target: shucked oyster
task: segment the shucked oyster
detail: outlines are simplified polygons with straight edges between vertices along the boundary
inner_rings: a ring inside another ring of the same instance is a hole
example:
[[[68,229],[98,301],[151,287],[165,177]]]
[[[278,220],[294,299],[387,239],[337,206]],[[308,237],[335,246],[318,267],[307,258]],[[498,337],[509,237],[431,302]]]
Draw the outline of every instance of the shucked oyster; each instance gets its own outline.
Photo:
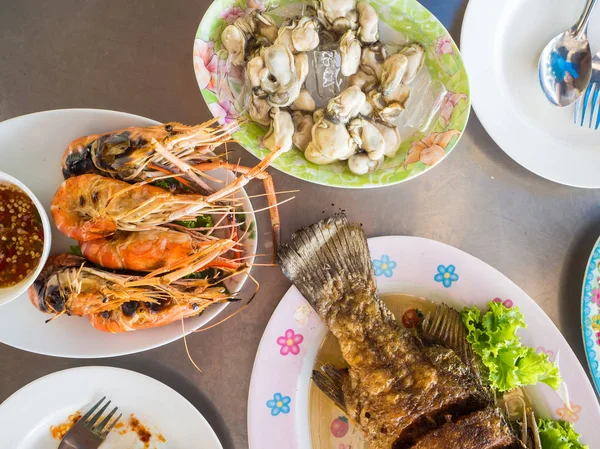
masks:
[[[358,115],[366,100],[365,94],[356,86],[350,86],[343,91],[336,97],[329,100],[326,110],[326,116],[331,119],[344,123],[348,122],[352,118]]]
[[[385,141],[383,135],[375,125],[370,121],[361,117],[356,117],[351,120],[347,127],[350,135],[357,144],[358,148],[365,151],[370,159],[375,161],[379,160],[384,156],[385,148]]]
[[[314,122],[311,114],[307,114],[300,111],[292,111],[292,117],[295,127],[295,131],[293,137],[293,144],[298,148],[304,152],[312,139],[312,129]]]
[[[379,20],[378,16],[374,8],[368,2],[360,2],[357,4],[358,22],[359,20],[358,36],[361,41],[368,44],[376,42],[379,38],[379,27],[378,29]]]
[[[227,50],[232,64],[239,66],[243,65],[245,58],[245,53],[246,39],[243,32],[239,28],[234,25],[229,25],[222,31],[221,38],[223,44]]]
[[[381,79],[382,66],[387,57],[387,52],[384,45],[380,42],[375,43],[365,47],[362,50],[360,68],[366,73],[374,76],[378,79]]]
[[[270,128],[263,138],[263,145],[270,150],[273,151],[280,149],[287,151],[292,148],[293,143],[292,140],[294,132],[294,126],[291,114],[288,112],[275,107],[270,110],[271,119]]]
[[[400,53],[407,57],[407,68],[403,78],[402,82],[406,84],[410,84],[414,79],[421,68],[423,64],[424,60],[424,48],[420,44],[416,43],[412,43],[402,49]]]
[[[308,145],[305,152],[305,157],[310,161],[316,164],[321,165],[329,164],[339,160],[346,160],[356,151],[356,143],[351,137],[343,123],[335,123],[323,117],[312,127],[312,140]]]
[[[341,71],[344,76],[349,76],[353,75],[358,71],[361,59],[361,54],[362,48],[354,30],[348,30],[341,38],[339,47],[341,55]]]

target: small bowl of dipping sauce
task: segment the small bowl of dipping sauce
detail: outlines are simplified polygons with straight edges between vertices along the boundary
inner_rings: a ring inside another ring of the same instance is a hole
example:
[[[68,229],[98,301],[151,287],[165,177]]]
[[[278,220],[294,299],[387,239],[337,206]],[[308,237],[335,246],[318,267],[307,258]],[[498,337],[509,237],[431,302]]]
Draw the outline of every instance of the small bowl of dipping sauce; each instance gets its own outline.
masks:
[[[51,245],[51,229],[48,217],[41,203],[30,190],[20,181],[8,174],[0,172],[0,305],[6,304],[23,294],[35,280],[45,264],[49,254]]]

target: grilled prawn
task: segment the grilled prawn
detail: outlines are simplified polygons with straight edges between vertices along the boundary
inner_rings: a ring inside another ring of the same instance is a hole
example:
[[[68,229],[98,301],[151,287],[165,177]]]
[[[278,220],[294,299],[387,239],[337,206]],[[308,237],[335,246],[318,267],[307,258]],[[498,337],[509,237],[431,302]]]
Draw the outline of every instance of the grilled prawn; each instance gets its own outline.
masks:
[[[50,257],[42,273],[30,288],[29,295],[31,302],[38,310],[58,316],[63,314],[89,317],[92,325],[97,329],[112,333],[157,327],[188,317],[198,315],[211,304],[234,300],[224,287],[214,285],[219,279],[185,279],[181,278],[193,268],[177,273],[164,283],[162,277],[142,277],[130,275],[116,274],[97,268],[86,266],[83,258],[67,254]],[[223,270],[224,273],[235,274],[236,270]]]
[[[215,243],[215,239],[207,238],[192,232],[186,232],[160,227],[144,231],[134,232],[118,231],[109,237],[92,240],[80,243],[81,252],[86,259],[95,264],[109,269],[147,272],[174,265],[183,261],[187,262],[203,249]],[[234,269],[239,267],[240,263],[221,257],[211,261],[202,269],[214,267]]]
[[[235,122],[225,125],[215,125],[215,119],[197,126],[188,126],[174,122],[148,127],[132,127],[112,132],[81,137],[71,143],[63,156],[62,169],[65,179],[86,174],[93,174],[111,177],[130,183],[149,182],[167,176],[177,176],[178,192],[184,191],[203,194],[208,202],[220,202],[227,205],[227,197],[237,191],[254,178],[262,179],[264,185],[272,223],[274,250],[279,244],[280,223],[276,196],[271,176],[264,170],[282,153],[289,148],[276,147],[255,167],[246,167],[224,161],[212,153],[212,149],[224,143],[233,141],[230,134],[236,130],[239,124]],[[216,192],[201,178],[211,178],[206,172],[220,168],[231,170],[238,176]]]

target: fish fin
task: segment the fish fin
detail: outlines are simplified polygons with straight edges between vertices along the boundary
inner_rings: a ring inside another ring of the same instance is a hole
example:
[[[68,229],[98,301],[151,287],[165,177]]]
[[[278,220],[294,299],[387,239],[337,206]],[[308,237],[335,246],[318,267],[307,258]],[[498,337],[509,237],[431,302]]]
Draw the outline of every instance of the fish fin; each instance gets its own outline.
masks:
[[[313,370],[313,380],[316,386],[345,413],[347,413],[343,390],[344,377],[348,375],[346,369],[339,369],[330,364],[326,364],[321,367],[321,370]]]
[[[472,348],[466,339],[467,333],[458,311],[444,304],[439,304],[433,312],[428,314],[424,319],[421,326],[421,338],[425,343],[434,344],[438,344],[451,349],[459,356],[463,363],[469,367],[473,373],[479,378],[478,368]]]
[[[337,214],[332,217],[295,232],[292,236],[292,244],[285,244],[280,247],[277,258],[284,275],[290,279],[312,306],[322,317],[336,300],[342,299],[344,291],[354,291],[358,288],[364,289],[371,279],[374,290],[375,286],[373,269],[365,235],[360,225],[349,223],[344,214]]]

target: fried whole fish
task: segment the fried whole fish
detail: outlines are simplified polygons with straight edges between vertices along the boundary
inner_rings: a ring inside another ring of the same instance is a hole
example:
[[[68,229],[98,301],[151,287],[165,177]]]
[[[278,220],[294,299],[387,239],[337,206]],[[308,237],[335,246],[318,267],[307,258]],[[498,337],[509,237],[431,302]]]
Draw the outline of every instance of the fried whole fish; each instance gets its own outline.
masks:
[[[370,449],[395,449],[408,448],[422,435],[455,417],[486,408],[492,400],[472,371],[453,350],[436,344],[426,346],[397,323],[393,315],[379,298],[366,238],[359,225],[349,223],[343,215],[338,215],[294,233],[291,244],[282,247],[278,257],[283,272],[296,286],[327,325],[337,339],[349,368],[343,369],[327,366],[313,373],[313,379],[320,388],[345,411],[368,440]]]
[[[454,422],[447,423],[427,434],[409,449],[446,449],[453,447],[464,449],[518,449],[523,447],[512,433],[501,411],[497,408],[489,407],[481,411],[475,412]]]

